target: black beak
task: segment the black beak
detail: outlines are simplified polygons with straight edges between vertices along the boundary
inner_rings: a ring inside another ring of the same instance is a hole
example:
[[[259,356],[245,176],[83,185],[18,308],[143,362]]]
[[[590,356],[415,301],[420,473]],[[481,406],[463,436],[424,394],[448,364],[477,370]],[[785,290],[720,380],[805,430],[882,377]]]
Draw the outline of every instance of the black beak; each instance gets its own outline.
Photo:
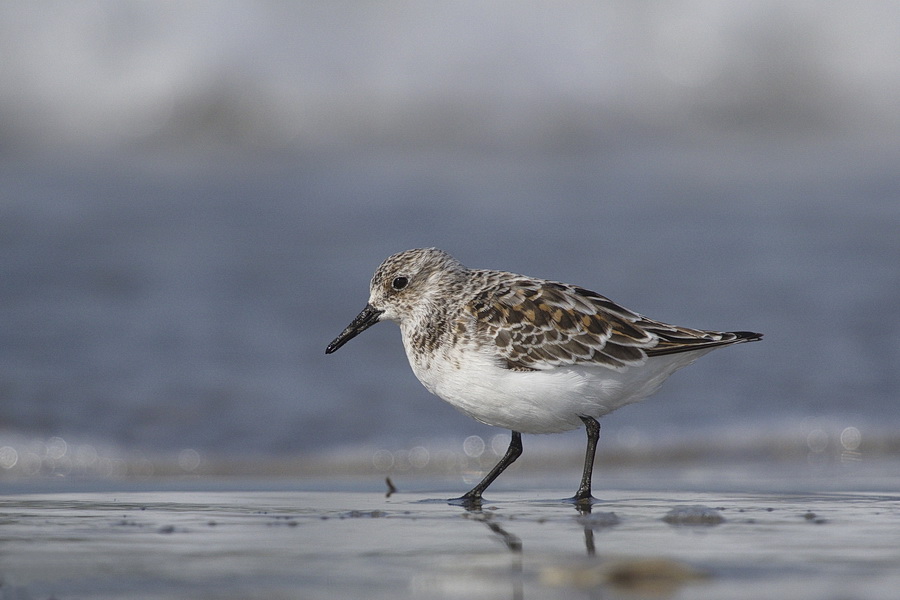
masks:
[[[326,347],[325,354],[331,354],[337,350],[350,340],[370,327],[378,322],[383,311],[375,309],[369,303],[340,334]]]

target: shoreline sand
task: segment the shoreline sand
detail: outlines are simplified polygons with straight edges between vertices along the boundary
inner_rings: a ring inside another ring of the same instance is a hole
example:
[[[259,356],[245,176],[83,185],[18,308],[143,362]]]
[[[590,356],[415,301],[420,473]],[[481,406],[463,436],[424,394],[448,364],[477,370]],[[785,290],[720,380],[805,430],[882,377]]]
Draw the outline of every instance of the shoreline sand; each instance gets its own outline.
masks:
[[[478,512],[444,503],[440,492],[398,492],[386,498],[383,490],[345,491],[252,488],[253,484],[234,485],[232,490],[196,490],[187,482],[175,483],[166,490],[18,493],[0,493],[0,598],[32,599],[109,598],[368,598],[748,598],[792,596],[793,600],[832,598],[893,599],[900,588],[900,494],[859,490],[754,493],[678,491],[666,485],[642,489],[604,489],[589,515],[558,499],[570,495],[560,488],[492,492]]]

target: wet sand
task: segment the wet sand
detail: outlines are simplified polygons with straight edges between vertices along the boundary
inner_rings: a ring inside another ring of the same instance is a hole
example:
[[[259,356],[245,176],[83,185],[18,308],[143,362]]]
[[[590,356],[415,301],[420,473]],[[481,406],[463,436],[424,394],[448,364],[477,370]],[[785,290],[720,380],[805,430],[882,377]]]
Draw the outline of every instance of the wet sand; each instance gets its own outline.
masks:
[[[9,493],[0,496],[0,598],[29,600],[89,598],[183,599],[188,598],[367,598],[691,598],[894,599],[900,586],[900,495],[883,491],[773,492],[768,493],[672,491],[668,489],[602,489],[594,494],[602,498],[587,515],[559,499],[569,495],[558,489],[492,492],[479,511],[440,502],[441,492],[398,492],[386,498],[384,490],[279,489],[279,485],[244,484],[196,491],[197,482],[177,482],[152,489],[95,492]]]

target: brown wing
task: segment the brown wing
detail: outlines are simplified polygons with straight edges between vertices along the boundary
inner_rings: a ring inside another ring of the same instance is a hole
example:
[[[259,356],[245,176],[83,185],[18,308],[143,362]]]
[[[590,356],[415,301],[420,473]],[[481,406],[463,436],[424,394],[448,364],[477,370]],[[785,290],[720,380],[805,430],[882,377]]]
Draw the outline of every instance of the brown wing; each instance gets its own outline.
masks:
[[[466,312],[475,317],[477,333],[495,344],[500,361],[511,370],[542,370],[565,365],[588,364],[620,370],[641,364],[650,356],[689,351],[729,344],[759,338],[758,334],[712,332],[675,327],[648,319],[616,304],[604,296],[582,288],[560,283],[520,277],[488,289],[476,296],[466,307]]]

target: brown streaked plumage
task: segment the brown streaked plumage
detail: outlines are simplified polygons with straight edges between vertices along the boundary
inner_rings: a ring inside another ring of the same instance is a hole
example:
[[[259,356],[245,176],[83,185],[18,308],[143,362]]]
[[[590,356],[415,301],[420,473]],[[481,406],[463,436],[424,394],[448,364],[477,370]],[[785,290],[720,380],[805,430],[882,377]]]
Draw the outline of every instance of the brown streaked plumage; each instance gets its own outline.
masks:
[[[371,325],[385,319],[399,323],[403,341],[413,371],[427,389],[479,421],[510,429],[514,434],[507,454],[482,482],[460,499],[467,502],[479,501],[483,491],[521,452],[521,433],[550,433],[585,426],[588,433],[588,448],[581,485],[574,500],[589,503],[593,457],[599,433],[598,417],[653,394],[670,374],[717,347],[762,339],[762,334],[744,331],[722,332],[679,327],[649,319],[585,288],[501,271],[468,269],[443,250],[428,248],[405,251],[389,257],[377,269],[371,281],[369,304],[325,350],[330,354]]]
[[[475,330],[484,341],[493,341],[498,356],[510,368],[540,370],[566,365],[595,365],[617,370],[643,363],[648,357],[715,347],[760,338],[759,334],[747,332],[713,332],[673,326],[649,319],[622,307],[603,296],[580,287],[501,272],[473,271],[473,278],[483,274],[486,279],[496,279],[492,273],[506,277],[492,284],[464,307],[465,312],[474,318]]]

